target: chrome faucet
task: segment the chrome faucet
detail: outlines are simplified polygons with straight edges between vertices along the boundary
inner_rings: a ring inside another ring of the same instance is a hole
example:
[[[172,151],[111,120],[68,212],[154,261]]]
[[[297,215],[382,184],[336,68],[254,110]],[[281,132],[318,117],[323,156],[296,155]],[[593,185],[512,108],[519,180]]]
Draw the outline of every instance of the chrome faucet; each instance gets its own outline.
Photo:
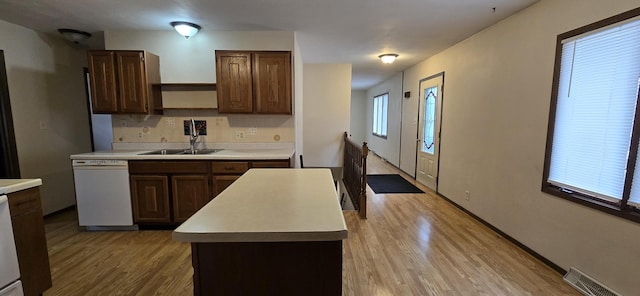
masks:
[[[197,140],[199,136],[199,131],[196,127],[195,122],[193,118],[191,118],[189,127],[190,133],[190,151],[193,153],[195,150],[195,145]]]

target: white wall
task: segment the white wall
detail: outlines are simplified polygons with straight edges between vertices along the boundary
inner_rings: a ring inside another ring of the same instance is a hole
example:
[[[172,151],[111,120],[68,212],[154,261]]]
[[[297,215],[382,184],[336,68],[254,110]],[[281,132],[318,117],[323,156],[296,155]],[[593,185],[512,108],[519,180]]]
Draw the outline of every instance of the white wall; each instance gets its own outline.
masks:
[[[89,125],[88,121],[83,69],[86,65],[86,51],[69,43],[58,36],[47,35],[0,20],[0,49],[4,50],[9,89],[20,168],[22,178],[41,178],[43,182],[41,192],[43,211],[47,214],[75,204],[75,196],[70,158],[71,154],[91,151]],[[40,128],[40,121],[45,122],[45,129]]]
[[[418,94],[418,80],[445,71],[445,92],[443,106],[439,192],[565,269],[574,266],[590,275],[624,295],[638,295],[638,280],[640,276],[640,225],[541,192],[544,157],[557,35],[637,7],[638,0],[603,1],[597,0],[544,0],[405,71],[404,90]],[[403,158],[401,164],[403,170],[412,171],[412,166],[404,157],[415,157],[414,137],[417,128],[412,124],[413,112],[418,108],[417,95],[405,102],[403,117]],[[469,190],[471,194],[469,202],[464,199],[464,190]]]
[[[351,94],[350,121],[350,135],[353,140],[357,143],[362,143],[366,141],[367,116],[368,112],[367,105],[367,98],[365,90],[352,90]]]
[[[402,82],[403,73],[400,72],[379,84],[367,90],[367,108],[366,131],[373,131],[373,98],[378,95],[388,93],[389,104],[388,108],[387,129],[388,134],[386,139],[375,136],[370,132],[367,132],[367,142],[370,150],[373,150],[376,154],[390,162],[392,164],[399,167],[400,163],[400,147],[401,125],[401,113],[403,101],[402,86]],[[415,144],[415,134],[413,138]]]
[[[350,104],[351,100],[351,64],[304,64],[304,75],[303,90],[304,102],[303,111],[304,115],[303,120],[304,136],[303,134],[304,157],[305,166],[317,166],[330,167],[342,165],[343,134],[349,129]]]

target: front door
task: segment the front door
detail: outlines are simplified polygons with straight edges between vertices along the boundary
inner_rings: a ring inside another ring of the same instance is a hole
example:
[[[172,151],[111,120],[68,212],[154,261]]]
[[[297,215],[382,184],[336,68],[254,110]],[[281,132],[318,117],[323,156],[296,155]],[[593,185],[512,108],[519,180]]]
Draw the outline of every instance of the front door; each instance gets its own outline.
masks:
[[[419,126],[417,146],[416,180],[433,190],[437,191],[439,149],[441,112],[443,84],[443,73],[421,80],[419,85],[420,89],[419,98]]]

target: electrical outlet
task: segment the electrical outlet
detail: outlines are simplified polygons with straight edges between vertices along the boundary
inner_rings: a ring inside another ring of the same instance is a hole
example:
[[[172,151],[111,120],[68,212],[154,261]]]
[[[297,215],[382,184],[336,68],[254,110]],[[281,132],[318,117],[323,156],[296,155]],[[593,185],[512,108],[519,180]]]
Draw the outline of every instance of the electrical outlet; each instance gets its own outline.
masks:
[[[137,138],[139,139],[143,139],[144,137],[144,133],[141,131],[140,130],[137,134]]]
[[[470,191],[466,190],[468,191],[465,191],[465,200],[469,201],[470,199]]]
[[[245,135],[244,131],[236,131],[235,134],[235,139],[238,140],[244,140],[245,136]]]

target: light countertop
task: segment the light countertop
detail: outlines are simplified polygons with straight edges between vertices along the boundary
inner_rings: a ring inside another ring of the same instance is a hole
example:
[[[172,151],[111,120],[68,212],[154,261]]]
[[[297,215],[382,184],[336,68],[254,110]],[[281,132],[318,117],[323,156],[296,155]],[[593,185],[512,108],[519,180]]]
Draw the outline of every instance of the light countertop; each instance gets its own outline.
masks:
[[[147,155],[143,154],[154,150],[117,150],[101,151],[71,155],[70,158],[73,160],[94,160],[98,159],[117,160],[166,160],[170,159],[177,160],[185,160],[189,159],[196,160],[265,160],[288,159],[292,157],[294,153],[294,149],[226,149],[210,154],[190,155]]]
[[[187,242],[267,242],[290,241],[335,241],[347,238],[347,230],[341,207],[336,192],[330,170],[326,169],[251,169],[224,191],[176,229],[172,235],[175,240]]]
[[[0,179],[0,194],[8,194],[19,191],[28,189],[42,185],[42,179]]]

